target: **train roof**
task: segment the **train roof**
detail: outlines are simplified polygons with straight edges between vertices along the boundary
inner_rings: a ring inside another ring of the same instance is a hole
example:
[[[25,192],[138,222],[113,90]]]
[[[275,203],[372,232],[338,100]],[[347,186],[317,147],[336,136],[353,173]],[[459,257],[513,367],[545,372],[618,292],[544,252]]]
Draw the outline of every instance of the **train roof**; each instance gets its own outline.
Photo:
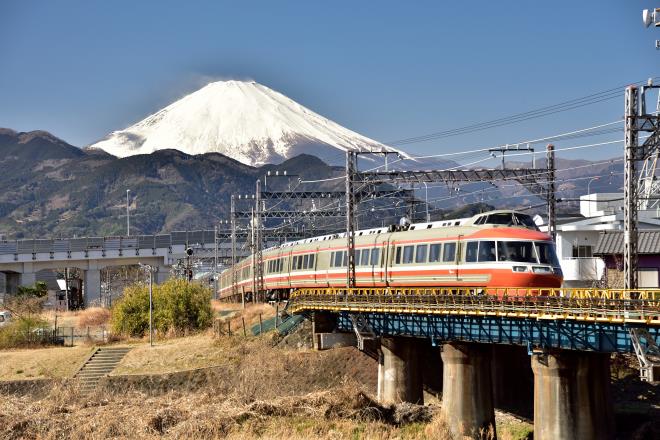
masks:
[[[416,223],[407,226],[406,231],[414,230],[431,229],[466,226],[503,225],[517,226],[538,231],[538,228],[530,216],[519,211],[511,210],[493,210],[465,218],[441,220],[432,222]],[[346,237],[346,232],[308,238],[285,243],[265,250],[281,249],[299,245],[337,239]],[[363,236],[390,232],[394,232],[391,226],[382,226],[382,227],[360,230],[356,231],[355,236]],[[511,224],[503,223],[508,217],[510,220]]]

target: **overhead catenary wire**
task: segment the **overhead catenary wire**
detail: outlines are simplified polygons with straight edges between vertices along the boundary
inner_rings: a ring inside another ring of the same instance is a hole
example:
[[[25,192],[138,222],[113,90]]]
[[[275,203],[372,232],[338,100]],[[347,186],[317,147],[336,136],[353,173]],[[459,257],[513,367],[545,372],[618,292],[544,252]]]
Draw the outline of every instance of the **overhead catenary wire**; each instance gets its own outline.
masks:
[[[424,135],[400,139],[387,142],[385,144],[394,145],[402,145],[429,141],[447,137],[465,134],[511,124],[542,117],[561,112],[583,107],[619,97],[623,88],[629,84],[609,89],[559,103],[520,113],[487,121],[471,124],[456,128],[441,131]],[[644,80],[633,83],[635,85],[643,84],[648,80]],[[652,81],[659,77],[653,77]]]

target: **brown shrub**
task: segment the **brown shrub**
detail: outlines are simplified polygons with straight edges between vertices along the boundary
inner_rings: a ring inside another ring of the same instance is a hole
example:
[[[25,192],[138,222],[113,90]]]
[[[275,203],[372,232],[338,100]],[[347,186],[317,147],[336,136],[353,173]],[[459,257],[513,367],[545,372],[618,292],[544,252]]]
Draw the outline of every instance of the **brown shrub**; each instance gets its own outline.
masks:
[[[82,311],[78,314],[78,318],[77,327],[80,328],[88,327],[99,326],[107,324],[109,320],[111,315],[109,310],[104,308],[98,307],[92,307]]]

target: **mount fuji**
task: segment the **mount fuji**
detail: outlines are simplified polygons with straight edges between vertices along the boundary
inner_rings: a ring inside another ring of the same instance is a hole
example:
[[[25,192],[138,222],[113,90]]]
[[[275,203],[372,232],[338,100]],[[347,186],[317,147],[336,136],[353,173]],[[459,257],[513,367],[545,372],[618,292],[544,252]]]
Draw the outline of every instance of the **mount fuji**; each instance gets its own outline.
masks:
[[[345,151],[388,151],[398,153],[403,157],[409,157],[406,153],[392,148],[345,128],[299,104],[284,95],[256,82],[232,80],[213,82],[173,103],[128,128],[112,132],[102,140],[87,147],[91,149],[100,149],[118,157],[146,154],[165,149],[175,149],[191,155],[210,153],[220,153],[248,165],[255,166],[278,163],[303,153],[314,155],[329,164],[338,165],[345,163]]]

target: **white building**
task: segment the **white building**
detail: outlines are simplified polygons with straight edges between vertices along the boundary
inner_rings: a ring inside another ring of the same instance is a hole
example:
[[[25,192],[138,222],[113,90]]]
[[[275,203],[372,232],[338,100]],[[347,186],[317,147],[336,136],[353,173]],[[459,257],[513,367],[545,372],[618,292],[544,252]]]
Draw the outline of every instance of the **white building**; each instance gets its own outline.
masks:
[[[599,193],[580,196],[580,215],[566,218],[558,218],[556,243],[558,256],[564,276],[564,286],[571,287],[586,287],[603,278],[606,265],[602,259],[593,256],[593,252],[601,234],[610,231],[623,231],[623,193]],[[640,230],[660,230],[660,212],[655,210],[643,210],[638,213]]]

